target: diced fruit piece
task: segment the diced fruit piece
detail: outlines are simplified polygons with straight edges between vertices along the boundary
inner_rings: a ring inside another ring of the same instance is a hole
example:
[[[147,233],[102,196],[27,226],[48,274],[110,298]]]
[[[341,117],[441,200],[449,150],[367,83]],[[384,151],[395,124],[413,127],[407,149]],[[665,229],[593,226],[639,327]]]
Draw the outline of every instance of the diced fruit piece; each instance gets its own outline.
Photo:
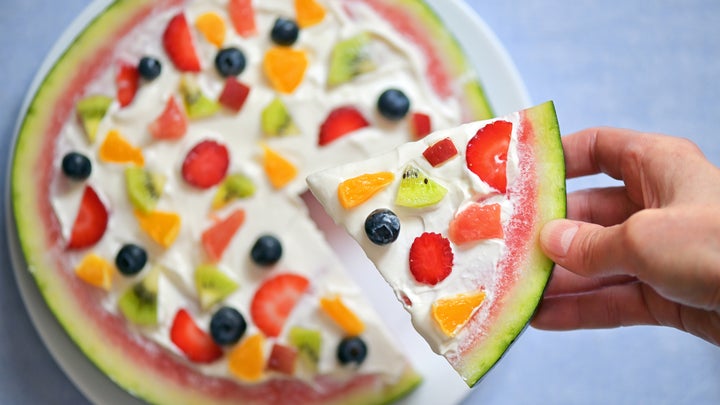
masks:
[[[258,265],[263,267],[272,266],[280,260],[283,252],[282,245],[279,239],[273,235],[265,234],[267,235],[261,235],[256,241],[251,249],[250,256],[253,262]]]
[[[330,297],[324,297],[320,299],[320,305],[323,311],[344,331],[347,336],[358,336],[365,330],[365,326],[361,319],[351,310],[348,308],[339,296],[334,296]]]
[[[202,233],[202,243],[208,258],[213,262],[219,261],[233,238],[242,225],[245,219],[245,211],[239,207],[231,213],[225,218],[218,221]]]
[[[133,101],[139,87],[140,81],[140,75],[136,66],[125,63],[121,63],[115,78],[117,97],[119,103],[121,107],[126,107]]]
[[[280,98],[276,98],[263,109],[261,117],[261,121],[263,132],[268,135],[276,136],[294,135],[300,133],[285,105]]]
[[[444,334],[450,337],[455,336],[460,329],[468,322],[475,311],[482,303],[485,298],[485,294],[482,290],[477,292],[467,293],[445,298],[441,298],[435,301],[432,305],[431,314],[437,325]]]
[[[345,180],[338,187],[338,198],[341,204],[346,210],[357,206],[365,202],[377,193],[393,182],[395,176],[390,172],[378,172],[365,174]]]
[[[247,198],[253,196],[256,190],[254,183],[249,177],[241,174],[231,174],[226,177],[219,186],[214,196],[212,203],[212,208],[216,210],[221,208],[236,199]]]
[[[281,46],[277,46],[268,50],[265,55],[263,64],[264,72],[275,90],[288,94],[294,92],[303,80],[309,62],[305,51]]]
[[[416,281],[423,284],[433,286],[444,280],[452,271],[454,255],[448,239],[439,234],[430,232],[425,232],[414,240],[409,252],[409,265],[410,271]]]
[[[210,333],[214,341],[220,345],[228,345],[237,343],[245,332],[247,328],[247,323],[241,313],[234,308],[230,307],[222,307],[214,313],[211,319],[210,326]]]
[[[164,248],[168,248],[172,245],[179,234],[181,223],[181,216],[174,212],[154,211],[146,213],[139,210],[135,210],[135,215],[138,221],[140,228],[152,239]]]
[[[472,203],[455,215],[454,219],[450,222],[448,234],[450,240],[455,244],[460,245],[471,242],[495,238],[503,238],[504,235],[501,222],[501,206],[498,204],[486,204]]]
[[[275,337],[279,335],[283,328],[286,320],[298,301],[309,287],[309,281],[304,277],[300,275],[288,273],[282,273],[274,276],[264,281],[255,293],[251,303],[251,316],[255,324],[266,336]]]
[[[299,362],[303,367],[311,372],[316,372],[320,357],[322,342],[322,336],[320,332],[316,330],[308,329],[296,326],[293,326],[288,333],[288,340],[291,346],[297,349],[298,353]]]
[[[324,19],[326,12],[323,6],[315,0],[295,0],[295,7],[297,22],[300,28],[306,28],[318,24]]]
[[[410,130],[415,140],[421,139],[432,132],[432,127],[431,118],[428,114],[416,112],[411,115],[410,124]]]
[[[220,104],[214,100],[207,97],[194,79],[187,75],[182,77],[180,84],[180,92],[183,98],[185,109],[189,118],[193,120],[207,118],[216,114],[220,109]]]
[[[199,265],[195,270],[194,279],[196,288],[202,309],[207,310],[231,294],[238,289],[239,285],[219,268],[211,264]]]
[[[224,87],[218,99],[219,103],[237,114],[242,108],[250,92],[250,87],[240,82],[233,77],[227,77]]]
[[[238,34],[243,37],[248,37],[257,33],[255,18],[255,12],[252,3],[253,0],[230,0],[228,4],[228,10],[233,27]]]
[[[474,173],[482,180],[501,193],[505,193],[507,184],[506,168],[506,164],[512,129],[512,123],[502,120],[498,120],[490,123],[479,129],[473,137],[468,143],[466,152],[467,166],[470,171]]]
[[[111,285],[113,268],[111,263],[95,253],[89,253],[83,257],[79,264],[75,268],[75,273],[80,279],[89,284],[105,290],[109,290]]]
[[[450,138],[445,138],[429,146],[423,153],[423,155],[430,164],[434,167],[439,166],[458,154],[458,152],[454,144]]]
[[[283,46],[288,46],[292,45],[297,41],[299,34],[299,28],[297,23],[291,19],[277,18],[274,23],[273,27],[271,30],[271,38],[274,43]]]
[[[165,176],[160,173],[152,172],[141,167],[134,166],[130,166],[125,169],[126,185],[129,198],[134,207],[144,213],[148,213],[153,211],[158,201],[162,195],[165,182]]]
[[[128,288],[120,297],[118,303],[119,309],[128,320],[135,324],[145,326],[152,326],[157,324],[158,320],[158,290],[160,273],[160,269],[156,267],[151,270],[141,281]]]
[[[400,221],[395,213],[388,209],[376,209],[368,215],[364,224],[365,233],[370,241],[377,245],[382,246],[392,243],[398,238],[400,231]]]
[[[219,74],[224,77],[231,77],[236,76],[243,72],[246,66],[246,59],[244,53],[239,49],[235,47],[231,47],[220,50],[217,54],[215,60],[215,66]]]
[[[270,182],[274,188],[279,189],[283,187],[292,181],[296,177],[298,170],[294,164],[278,153],[266,146],[263,146],[264,152],[263,167],[267,175]]]
[[[115,264],[120,273],[126,276],[131,276],[139,273],[145,266],[148,259],[147,252],[141,247],[135,244],[129,243],[122,246],[118,252],[115,259]]]
[[[176,98],[172,96],[167,99],[166,105],[163,111],[154,121],[149,124],[148,129],[155,139],[172,140],[180,139],[186,134],[188,125],[188,119],[183,108],[177,103]]]
[[[210,335],[197,326],[189,313],[184,309],[179,309],[173,320],[170,332],[170,339],[185,355],[190,360],[197,363],[211,363],[222,357],[223,353],[222,348],[213,341]]]
[[[384,117],[392,121],[397,121],[403,119],[407,114],[410,108],[410,100],[405,94],[405,93],[398,89],[387,89],[379,97],[377,103],[378,112]]]
[[[376,66],[367,51],[367,46],[371,39],[370,35],[365,32],[337,42],[332,51],[328,75],[328,85],[333,86],[348,82],[357,76],[375,70]]]
[[[216,185],[222,181],[226,176],[230,161],[229,152],[225,146],[213,140],[204,140],[193,147],[188,153],[185,158],[181,169],[184,180],[191,185],[202,189],[206,189]]]
[[[170,20],[163,34],[163,46],[167,54],[178,70],[188,72],[201,72],[201,65],[196,50],[190,28],[184,13],[180,12]]]
[[[274,343],[266,366],[268,370],[276,371],[288,375],[293,375],[295,371],[295,366],[298,354],[297,349],[276,343]]]
[[[92,187],[86,186],[84,190],[76,217],[71,232],[70,238],[67,245],[67,249],[80,249],[89,247],[97,243],[103,236],[107,227],[109,217],[109,213],[101,200]]]
[[[198,16],[195,21],[195,25],[206,40],[217,47],[220,47],[224,43],[226,34],[226,28],[225,21],[217,13],[211,12],[207,12]]]
[[[264,344],[265,340],[261,334],[255,334],[248,337],[233,348],[228,355],[228,364],[229,370],[234,376],[243,381],[252,382],[259,380],[262,376],[265,368],[265,361]]]
[[[113,98],[103,95],[92,95],[79,100],[76,106],[77,114],[90,143],[95,141],[99,125],[113,102]]]
[[[352,363],[359,365],[363,363],[367,355],[368,350],[364,340],[359,337],[348,337],[343,339],[342,339],[337,348],[337,357],[340,363],[345,365]]]
[[[140,60],[137,67],[139,75],[145,80],[150,81],[154,80],[159,77],[162,72],[162,66],[161,62],[157,59],[153,57],[147,56],[143,56]]]
[[[84,180],[88,178],[92,171],[92,162],[84,155],[77,152],[68,152],[63,158],[61,166],[64,174],[69,178],[76,180]]]
[[[395,204],[405,207],[418,208],[426,207],[434,205],[441,201],[447,193],[447,189],[442,186],[430,178],[418,168],[412,165],[408,165],[404,170],[399,188],[396,197]]]
[[[321,125],[319,132],[318,145],[324,146],[350,133],[369,126],[369,123],[359,110],[351,106],[342,106],[331,111],[325,120]]]
[[[141,149],[132,145],[116,130],[111,130],[107,135],[99,150],[99,157],[101,161],[112,163],[133,163],[139,166],[144,166],[144,158]]]

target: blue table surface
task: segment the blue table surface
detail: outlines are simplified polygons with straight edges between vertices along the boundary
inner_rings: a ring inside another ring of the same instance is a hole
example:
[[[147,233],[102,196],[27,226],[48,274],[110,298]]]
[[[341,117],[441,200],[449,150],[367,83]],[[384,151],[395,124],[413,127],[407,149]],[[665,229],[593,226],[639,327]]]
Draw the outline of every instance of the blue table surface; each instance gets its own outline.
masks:
[[[720,165],[720,145],[717,128],[720,115],[720,3],[716,0],[516,0],[498,1],[466,0],[469,5],[483,18],[506,48],[517,67],[534,102],[554,99],[564,134],[593,125],[610,125],[677,135],[693,139],[716,165]],[[618,329],[568,332],[547,332],[529,329],[500,363],[466,399],[465,404],[538,404],[639,404],[720,404],[720,349],[690,335],[663,327],[631,327]],[[0,385],[0,404],[80,404],[88,402],[55,364],[32,325],[19,295],[10,264],[3,216],[0,237]],[[58,37],[85,6],[87,0],[36,0],[16,1],[4,0],[0,18],[0,77],[4,81],[0,96],[1,167],[7,167],[11,138],[24,95],[43,58]],[[601,175],[569,182],[570,190],[614,183]],[[6,178],[0,175],[3,191]]]

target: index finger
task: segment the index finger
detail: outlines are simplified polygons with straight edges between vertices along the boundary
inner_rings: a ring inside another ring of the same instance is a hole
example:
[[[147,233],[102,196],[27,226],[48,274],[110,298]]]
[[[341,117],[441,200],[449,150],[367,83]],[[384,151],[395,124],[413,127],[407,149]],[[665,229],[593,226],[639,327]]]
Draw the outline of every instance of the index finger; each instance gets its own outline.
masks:
[[[599,127],[595,128],[588,128],[563,137],[562,141],[566,159],[566,174],[568,178],[572,178],[601,173],[605,173],[616,179],[622,179],[621,166],[622,159],[628,148],[642,147],[647,144],[649,136],[635,130],[606,127]]]

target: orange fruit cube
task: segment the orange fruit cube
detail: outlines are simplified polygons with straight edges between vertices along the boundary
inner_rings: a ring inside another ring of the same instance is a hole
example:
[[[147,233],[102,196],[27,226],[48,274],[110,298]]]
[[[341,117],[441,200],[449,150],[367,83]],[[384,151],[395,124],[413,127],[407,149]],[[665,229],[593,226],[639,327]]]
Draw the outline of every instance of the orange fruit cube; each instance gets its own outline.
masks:
[[[111,130],[107,135],[99,150],[99,157],[101,161],[113,163],[133,163],[139,166],[144,166],[144,158],[141,149],[136,147],[131,144],[116,130]]]
[[[87,283],[94,286],[105,290],[109,290],[111,285],[112,272],[113,268],[112,264],[95,253],[88,253],[75,268],[75,272],[78,277]]]
[[[259,380],[262,376],[265,368],[264,337],[260,334],[256,334],[246,338],[231,350],[228,357],[228,366],[231,373],[238,378],[244,381],[251,382]]]
[[[296,20],[301,29],[320,23],[324,19],[326,12],[323,6],[319,4],[316,0],[295,0]]]
[[[181,219],[178,214],[173,212],[153,211],[149,213],[144,213],[139,210],[135,210],[134,213],[142,230],[156,242],[165,248],[167,248],[173,244],[180,231]]]
[[[361,319],[345,305],[339,296],[334,296],[332,297],[324,297],[320,299],[320,305],[322,309],[337,325],[343,329],[348,336],[356,336],[361,334],[364,330],[365,326]]]
[[[264,152],[264,159],[263,166],[270,182],[276,189],[280,189],[289,183],[296,177],[298,170],[296,166],[280,154],[266,146],[263,146]]]
[[[277,91],[288,94],[294,92],[304,78],[309,62],[305,51],[293,49],[288,47],[281,46],[277,46],[270,49],[266,52],[263,64],[264,71],[271,84]]]
[[[338,187],[338,200],[345,209],[350,209],[363,203],[390,184],[394,179],[394,174],[390,172],[378,172],[374,173],[365,174],[343,181]]]
[[[443,333],[450,337],[454,337],[457,333],[470,319],[476,310],[482,303],[486,296],[484,291],[477,291],[475,292],[460,294],[450,297],[439,299],[432,304],[431,313],[433,318]]]

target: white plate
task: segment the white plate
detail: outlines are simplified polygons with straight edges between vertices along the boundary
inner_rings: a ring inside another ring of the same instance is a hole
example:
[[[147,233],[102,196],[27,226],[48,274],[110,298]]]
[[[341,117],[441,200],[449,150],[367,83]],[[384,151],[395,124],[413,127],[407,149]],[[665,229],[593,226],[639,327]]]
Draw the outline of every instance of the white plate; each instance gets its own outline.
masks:
[[[397,337],[403,348],[424,378],[424,383],[401,404],[419,404],[458,403],[470,391],[444,359],[434,354],[411,326],[407,313],[403,310],[390,290],[352,239],[326,216],[317,203],[307,197],[313,217],[318,221],[336,251],[348,266],[352,276],[364,291],[368,292],[370,300],[386,322],[393,336]],[[12,263],[21,295],[34,325],[51,354],[69,378],[90,401],[109,405],[130,405],[143,403],[116,385],[92,364],[69,338],[46,305],[32,277],[28,271],[18,243],[10,201],[10,181],[6,189],[6,212],[8,237]],[[488,27],[467,4],[459,0],[426,0],[458,39],[479,76],[495,112],[500,115],[530,106],[530,100],[516,69],[502,46]],[[108,0],[95,0],[83,11],[61,36],[46,58],[36,76],[24,102],[22,111],[26,111],[32,96],[50,69],[79,32],[112,1]],[[22,119],[21,115],[16,127],[14,145]]]

